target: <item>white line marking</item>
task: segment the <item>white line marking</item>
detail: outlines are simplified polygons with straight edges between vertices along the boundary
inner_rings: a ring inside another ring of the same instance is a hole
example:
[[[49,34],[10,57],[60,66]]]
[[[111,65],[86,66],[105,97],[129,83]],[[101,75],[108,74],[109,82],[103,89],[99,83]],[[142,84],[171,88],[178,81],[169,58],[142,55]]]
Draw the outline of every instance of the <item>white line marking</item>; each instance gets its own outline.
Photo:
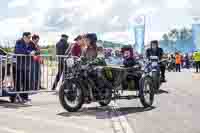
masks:
[[[6,127],[4,127],[0,126],[0,130],[2,130],[6,132],[13,133],[28,133],[20,130],[19,130]]]
[[[116,114],[117,112],[119,116],[118,117],[118,122],[115,120],[117,119],[113,119],[116,123],[114,126],[116,127],[113,127],[118,129],[120,126],[120,128],[119,132],[116,133],[135,133],[129,124],[125,116],[121,115],[122,113],[121,112],[117,110],[117,108],[121,108],[117,105],[117,102],[116,104],[113,100],[110,105],[112,105],[113,106],[115,111],[116,111]]]

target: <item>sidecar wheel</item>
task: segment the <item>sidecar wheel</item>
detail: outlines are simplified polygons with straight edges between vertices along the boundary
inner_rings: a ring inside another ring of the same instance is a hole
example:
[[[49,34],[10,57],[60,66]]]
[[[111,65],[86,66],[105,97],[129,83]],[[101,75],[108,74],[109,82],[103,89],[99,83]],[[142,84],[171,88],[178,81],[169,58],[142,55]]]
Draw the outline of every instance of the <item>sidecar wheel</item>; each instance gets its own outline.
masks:
[[[103,106],[108,106],[110,104],[111,100],[104,100],[99,102],[100,106],[105,107]]]
[[[140,100],[142,104],[145,108],[151,107],[153,103],[154,99],[154,93],[155,95],[153,81],[151,77],[145,77],[141,79],[140,82],[140,90],[139,92]]]
[[[112,90],[108,88],[106,88],[106,90],[105,94],[106,92],[105,96],[105,100],[103,100],[99,101],[100,106],[108,106],[110,103],[112,99]]]
[[[82,89],[78,83],[68,80],[69,81],[64,81],[61,86],[59,92],[59,99],[61,104],[64,109],[70,112],[77,112],[82,106],[84,102],[83,90]]]

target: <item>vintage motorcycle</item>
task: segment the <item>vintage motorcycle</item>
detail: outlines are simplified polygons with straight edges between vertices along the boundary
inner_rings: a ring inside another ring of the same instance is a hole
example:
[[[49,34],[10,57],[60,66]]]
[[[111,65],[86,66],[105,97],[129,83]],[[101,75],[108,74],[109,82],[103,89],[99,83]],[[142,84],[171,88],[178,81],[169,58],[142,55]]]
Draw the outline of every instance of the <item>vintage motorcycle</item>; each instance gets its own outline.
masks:
[[[59,98],[60,102],[64,109],[70,112],[76,112],[81,108],[83,104],[88,104],[92,102],[98,102],[102,106],[108,106],[111,100],[122,99],[131,99],[140,98],[141,102],[144,107],[148,107],[152,106],[154,99],[154,92],[153,81],[151,77],[147,75],[144,75],[140,68],[137,66],[130,68],[126,68],[118,66],[107,66],[103,60],[104,59],[98,59],[84,63],[81,58],[72,57],[68,57],[65,59],[64,80],[59,91]],[[139,81],[139,88],[131,91],[140,92],[136,95],[132,95],[124,96],[119,92],[123,92],[122,85],[123,81],[127,80],[127,76],[130,80],[133,76],[133,80],[136,75],[133,74],[137,72],[140,73]],[[98,62],[102,62],[100,66]]]
[[[159,91],[160,87],[162,83],[161,81],[162,81],[161,77],[160,64],[162,63],[166,63],[166,60],[165,59],[161,60],[159,60],[158,56],[150,56],[150,58],[145,61],[145,65],[146,63],[144,70],[145,74],[150,76],[151,78],[152,76],[153,82],[153,83],[155,91]]]

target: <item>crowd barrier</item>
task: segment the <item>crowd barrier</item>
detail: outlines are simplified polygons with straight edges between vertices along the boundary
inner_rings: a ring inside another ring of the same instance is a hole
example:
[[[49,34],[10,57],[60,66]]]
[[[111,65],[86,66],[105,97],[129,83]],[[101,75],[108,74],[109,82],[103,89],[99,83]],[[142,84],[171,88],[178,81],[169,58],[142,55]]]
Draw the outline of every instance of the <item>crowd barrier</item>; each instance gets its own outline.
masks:
[[[66,58],[66,56],[49,56],[45,55],[35,56],[31,56],[15,54],[8,54],[10,55],[2,56],[0,54],[0,97],[7,96],[14,94],[32,93],[49,92],[54,92],[57,86],[58,85],[62,75],[62,70],[65,69],[64,63],[64,58]]]

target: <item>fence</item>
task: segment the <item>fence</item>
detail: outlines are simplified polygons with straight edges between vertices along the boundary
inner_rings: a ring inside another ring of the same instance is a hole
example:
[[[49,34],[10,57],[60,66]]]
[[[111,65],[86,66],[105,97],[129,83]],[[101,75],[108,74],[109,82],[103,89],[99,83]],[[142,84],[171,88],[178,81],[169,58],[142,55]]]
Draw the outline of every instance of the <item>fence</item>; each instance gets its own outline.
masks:
[[[66,58],[66,56],[54,56],[56,57],[44,55],[37,56],[17,55],[11,54],[4,56],[0,56],[0,96],[8,96],[14,94],[25,94],[30,93],[47,92],[51,92],[55,90],[59,81],[61,78],[62,72],[65,66],[64,65],[64,58]]]

